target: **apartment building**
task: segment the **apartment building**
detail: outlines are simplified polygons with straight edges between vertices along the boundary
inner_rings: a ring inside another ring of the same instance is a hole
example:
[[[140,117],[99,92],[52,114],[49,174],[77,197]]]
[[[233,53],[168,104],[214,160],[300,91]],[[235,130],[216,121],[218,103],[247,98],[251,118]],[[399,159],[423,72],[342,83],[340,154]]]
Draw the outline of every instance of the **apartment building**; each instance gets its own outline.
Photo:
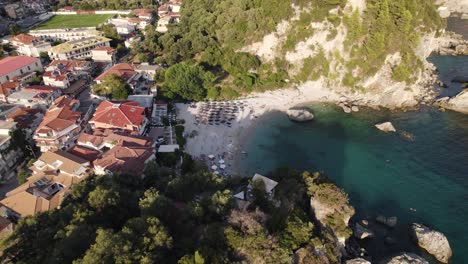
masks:
[[[49,52],[50,58],[54,60],[78,60],[82,59],[91,58],[92,55],[91,50],[100,47],[109,47],[111,39],[99,36],[95,36],[66,42],[53,47]]]
[[[14,80],[22,82],[27,82],[31,81],[36,76],[36,72],[43,72],[43,67],[40,60],[36,58],[25,56],[15,56],[11,57],[7,57],[0,60],[0,85],[11,80]]]
[[[13,47],[15,47],[18,53],[25,56],[39,57],[41,52],[47,53],[52,47],[50,43],[28,34],[19,34],[11,39],[10,41]]]
[[[104,101],[97,107],[93,116],[89,122],[94,129],[98,128],[107,129],[118,129],[125,130],[130,132],[134,131],[141,135],[144,131],[149,120],[146,117],[146,108],[138,106],[138,102],[126,101],[118,102]]]
[[[79,100],[72,99],[65,96],[62,96],[55,100],[54,104],[49,108],[34,134],[33,138],[37,146],[41,148],[41,152],[46,152],[52,150],[68,149],[74,146],[75,140],[79,135],[83,128],[85,120],[84,119],[82,113],[77,111],[80,104]]]
[[[64,89],[69,88],[71,84],[78,80],[83,79],[87,79],[93,68],[93,63],[89,61],[69,60],[54,60],[46,67],[45,72],[43,76],[43,80],[46,85],[57,87]]]
[[[97,36],[103,36],[103,32],[97,31],[95,27],[86,27],[82,28],[70,28],[56,29],[36,30],[32,30],[27,33],[33,36],[37,37],[43,40],[54,41],[70,41]]]
[[[22,153],[20,149],[16,147],[11,149],[12,140],[10,134],[10,133],[16,129],[17,127],[15,122],[4,121],[0,120],[0,182],[6,181],[8,179],[15,176],[15,171],[17,166],[21,159]]]
[[[66,194],[74,184],[78,183],[87,177],[89,172],[90,166],[89,162],[64,151],[44,152],[33,165],[30,169],[34,172],[27,180],[27,182],[7,193],[5,198],[0,201],[0,215],[9,218],[17,219],[54,209],[60,206]]]

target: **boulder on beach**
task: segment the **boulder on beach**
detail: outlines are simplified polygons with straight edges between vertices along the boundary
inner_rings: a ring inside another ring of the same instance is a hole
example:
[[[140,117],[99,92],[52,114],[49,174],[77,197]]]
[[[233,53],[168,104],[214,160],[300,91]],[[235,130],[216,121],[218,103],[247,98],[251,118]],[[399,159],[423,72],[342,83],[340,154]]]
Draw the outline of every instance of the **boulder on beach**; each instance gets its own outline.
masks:
[[[349,106],[345,105],[343,105],[342,108],[345,113],[351,113],[352,111],[352,110]]]
[[[443,263],[448,263],[452,255],[452,251],[447,238],[440,232],[431,229],[421,224],[413,223],[411,227],[414,237],[419,246],[435,257],[439,261]]]
[[[359,239],[371,238],[374,237],[374,233],[370,230],[366,228],[358,223],[356,223],[354,230],[354,236]]]
[[[380,130],[386,132],[396,132],[396,130],[391,122],[383,122],[385,123],[376,124],[375,127]]]
[[[403,253],[403,254],[394,257],[388,262],[385,263],[389,264],[429,264],[429,262],[421,257],[413,253]]]
[[[372,263],[362,258],[354,258],[356,259],[347,260],[346,263],[347,264],[370,264]]]
[[[358,112],[359,111],[359,107],[355,105],[354,104],[351,108],[352,111],[354,112]]]
[[[303,122],[310,121],[314,119],[314,115],[309,111],[305,109],[290,109],[286,112],[287,114],[289,119],[295,121],[299,122]]]

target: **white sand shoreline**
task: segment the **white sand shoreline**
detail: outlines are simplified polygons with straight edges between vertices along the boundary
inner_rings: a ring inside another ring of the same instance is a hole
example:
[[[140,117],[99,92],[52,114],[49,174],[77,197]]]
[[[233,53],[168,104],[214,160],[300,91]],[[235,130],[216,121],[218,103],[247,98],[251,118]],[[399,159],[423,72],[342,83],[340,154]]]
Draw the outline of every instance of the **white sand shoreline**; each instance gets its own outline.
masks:
[[[195,130],[198,135],[192,138],[187,138],[187,143],[184,150],[195,158],[199,158],[203,156],[213,155],[218,156],[224,153],[227,167],[226,172],[231,175],[240,175],[241,172],[239,164],[241,155],[245,155],[244,140],[255,126],[257,118],[269,112],[276,111],[286,112],[289,108],[303,103],[314,102],[337,102],[341,99],[338,94],[326,89],[321,82],[314,82],[315,85],[302,86],[301,88],[276,90],[263,93],[255,93],[247,97],[239,99],[235,101],[242,101],[246,106],[232,123],[232,127],[228,127],[224,125],[195,125],[195,116],[197,112],[197,108],[192,108],[187,104],[177,104],[179,118],[185,120],[185,130],[188,134]]]

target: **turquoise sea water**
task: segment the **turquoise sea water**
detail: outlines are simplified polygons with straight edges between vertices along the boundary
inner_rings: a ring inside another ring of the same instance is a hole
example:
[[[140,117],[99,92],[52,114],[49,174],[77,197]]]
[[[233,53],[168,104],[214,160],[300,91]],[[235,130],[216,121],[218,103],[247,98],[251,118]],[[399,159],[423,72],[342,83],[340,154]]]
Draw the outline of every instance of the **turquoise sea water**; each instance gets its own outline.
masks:
[[[417,111],[394,113],[383,111],[366,110],[350,115],[345,114],[335,106],[319,105],[310,105],[316,116],[316,120],[310,123],[301,124],[291,122],[281,113],[272,113],[261,118],[252,133],[246,140],[248,154],[241,163],[241,167],[250,173],[258,172],[266,174],[275,168],[285,166],[298,169],[319,170],[323,171],[349,194],[351,203],[357,210],[356,220],[363,219],[374,219],[379,214],[398,217],[398,226],[392,230],[374,226],[379,235],[376,239],[370,240],[363,245],[377,259],[402,251],[406,251],[418,253],[435,263],[433,259],[419,250],[410,239],[408,231],[409,224],[413,222],[424,223],[442,232],[448,237],[454,252],[452,263],[468,263],[468,115],[451,112],[441,112],[432,108],[425,108]],[[414,141],[409,140],[399,133],[387,134],[375,129],[374,123],[390,120],[398,130],[407,132],[414,136]],[[392,246],[385,245],[383,239],[386,235],[396,239],[397,244]]]

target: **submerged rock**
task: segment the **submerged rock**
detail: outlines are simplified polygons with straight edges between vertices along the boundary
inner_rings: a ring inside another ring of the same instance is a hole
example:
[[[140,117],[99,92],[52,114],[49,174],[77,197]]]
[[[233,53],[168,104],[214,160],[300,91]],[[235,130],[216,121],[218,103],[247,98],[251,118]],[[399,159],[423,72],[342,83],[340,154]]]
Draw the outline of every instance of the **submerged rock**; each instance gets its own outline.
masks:
[[[314,115],[309,111],[305,109],[290,109],[286,112],[287,114],[289,119],[295,121],[299,122],[303,122],[310,121],[314,119]]]
[[[387,226],[391,227],[395,227],[397,224],[397,217],[393,216],[392,217],[388,217],[386,223]]]
[[[370,230],[364,227],[358,223],[356,223],[354,231],[354,236],[357,238],[361,239],[370,238],[374,237],[374,233]]]
[[[385,225],[392,228],[396,226],[397,222],[397,217],[393,216],[388,218],[382,215],[378,215],[376,218],[376,222],[380,223],[381,224]]]
[[[348,260],[347,259],[346,264],[370,264],[372,263],[362,258],[357,258],[355,259]]]
[[[441,232],[435,231],[421,224],[413,223],[411,227],[414,236],[418,245],[432,255],[439,261],[443,263],[448,263],[448,262],[452,255],[452,251],[448,241],[446,237]]]
[[[388,236],[384,238],[384,243],[387,245],[392,246],[390,245],[395,245],[397,243],[396,239],[392,238],[394,237]]]
[[[403,253],[402,255],[396,256],[391,259],[387,264],[429,264],[429,262],[421,257],[415,254],[411,253]]]
[[[376,124],[375,127],[380,130],[386,132],[396,132],[396,130],[391,122],[383,122],[385,123]]]

